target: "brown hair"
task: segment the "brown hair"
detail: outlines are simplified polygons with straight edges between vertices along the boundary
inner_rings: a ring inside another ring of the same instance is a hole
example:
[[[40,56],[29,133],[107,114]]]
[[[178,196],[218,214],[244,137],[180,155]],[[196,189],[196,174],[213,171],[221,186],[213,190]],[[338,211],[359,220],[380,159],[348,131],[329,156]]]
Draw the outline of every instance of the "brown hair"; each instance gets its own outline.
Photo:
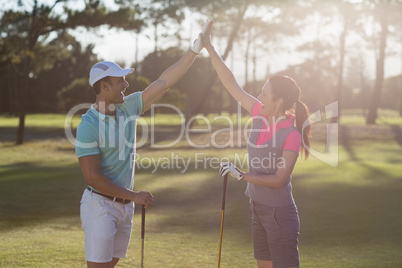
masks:
[[[271,85],[273,98],[274,100],[280,98],[283,100],[283,108],[287,111],[291,109],[295,103],[296,104],[295,115],[296,127],[302,135],[302,140],[301,153],[304,160],[306,160],[309,156],[309,152],[306,148],[310,146],[311,127],[308,123],[303,129],[303,124],[308,121],[308,107],[304,103],[299,100],[301,91],[295,80],[287,76],[277,75],[279,76],[274,76],[269,79],[270,85]]]
[[[93,87],[93,91],[97,96],[100,92],[100,86],[101,82],[109,82],[110,80],[110,76],[107,76],[103,78],[94,83]]]

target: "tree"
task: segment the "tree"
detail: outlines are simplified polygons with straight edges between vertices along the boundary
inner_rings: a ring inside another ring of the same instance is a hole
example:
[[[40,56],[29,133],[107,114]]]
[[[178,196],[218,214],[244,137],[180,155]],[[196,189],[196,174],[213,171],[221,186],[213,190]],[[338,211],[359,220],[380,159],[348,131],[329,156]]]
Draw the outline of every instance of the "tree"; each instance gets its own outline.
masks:
[[[75,80],[66,87],[62,88],[62,90],[58,91],[57,94],[58,101],[57,104],[59,110],[64,112],[68,111],[75,106],[82,103],[93,103],[95,100],[95,95],[88,90],[88,78],[86,77],[75,79]]]
[[[203,94],[202,90],[206,81],[210,80],[212,76],[211,65],[209,58],[203,58],[201,57],[196,60],[183,78],[175,84],[173,90],[172,89],[167,92],[165,97],[161,101],[162,103],[166,103],[174,105],[183,111],[195,106]],[[154,52],[148,54],[140,64],[140,67],[142,71],[142,75],[151,81],[156,80],[164,70],[179,60],[185,52],[181,49],[176,47],[171,47],[156,53]],[[158,64],[155,68],[151,59],[158,57]],[[202,113],[203,112],[208,111],[207,107],[203,107]],[[187,101],[186,106],[185,107],[181,101]],[[173,112],[171,109],[167,112]]]
[[[209,16],[210,18],[217,17],[230,29],[227,41],[227,45],[224,53],[221,59],[225,60],[232,48],[244,18],[244,16],[250,4],[250,1],[229,0],[213,1],[202,1],[186,0],[182,1],[178,0],[191,8],[196,8],[200,12]],[[206,84],[203,90],[202,89],[203,95],[198,100],[196,104],[189,109],[186,109],[186,120],[188,120],[194,115],[200,112],[203,106],[206,106],[206,101],[210,95],[213,86],[216,80],[216,73],[214,73],[210,80]]]
[[[308,40],[297,48],[300,52],[308,53],[311,56],[303,63],[293,67],[293,72],[300,74],[294,77],[303,90],[302,95],[303,101],[308,105],[310,109],[314,111],[321,108],[324,104],[333,101],[333,89],[336,82],[338,66],[335,60],[338,56],[337,46],[328,35],[332,34],[330,25],[332,22],[330,7],[321,2],[317,3],[313,3],[312,7],[313,11],[307,17],[304,23],[306,27],[304,31],[311,33],[312,39]]]
[[[332,122],[339,122],[341,116],[343,105],[343,99],[342,94],[344,75],[346,50],[345,45],[346,47],[346,39],[347,35],[355,21],[354,21],[357,16],[352,3],[342,1],[338,5],[338,13],[340,16],[342,23],[342,29],[339,38],[339,62],[337,80],[335,91],[336,91],[336,99],[340,105],[338,109],[338,116],[332,118]]]
[[[0,21],[1,41],[6,57],[1,60],[8,63],[12,67],[19,78],[17,88],[19,124],[17,134],[16,144],[22,144],[24,140],[25,121],[26,107],[27,103],[26,94],[32,74],[32,62],[36,60],[34,51],[36,46],[52,33],[59,33],[68,29],[73,29],[79,26],[88,28],[103,25],[107,25],[132,30],[141,26],[142,22],[136,19],[135,11],[128,7],[129,1],[118,1],[122,4],[121,8],[115,11],[110,11],[102,4],[100,0],[86,0],[84,10],[75,10],[69,6],[67,0],[54,0],[52,3],[48,2],[39,4],[38,0],[28,1],[19,0],[17,5],[4,12]],[[64,4],[64,14],[57,13],[55,7]],[[12,47],[3,45],[8,43],[12,44]]]
[[[98,61],[97,56],[93,54],[93,45],[88,45],[84,50],[77,40],[66,32],[63,32],[55,39],[45,44],[38,43],[34,51],[36,59],[32,64],[32,70],[33,76],[30,80],[30,86],[26,94],[29,101],[27,104],[27,112],[51,112],[55,113],[60,111],[58,104],[58,92],[65,87],[69,86],[74,80],[85,77],[87,81],[86,85],[87,89],[81,92],[82,97],[88,99],[92,94],[89,86],[87,74],[92,65]]]
[[[201,13],[211,18],[215,18],[215,23],[213,37],[215,39],[225,40],[226,45],[222,55],[222,59],[226,60],[235,43],[240,45],[247,37],[247,33],[250,33],[250,40],[248,49],[245,52],[250,54],[249,50],[253,49],[253,61],[255,66],[257,59],[256,55],[258,51],[263,52],[265,56],[269,46],[277,49],[281,49],[279,44],[283,45],[284,38],[280,37],[297,33],[296,24],[300,18],[306,17],[307,12],[298,12],[294,10],[307,11],[299,3],[304,1],[272,1],[252,0],[254,1],[237,0],[203,1],[189,0],[182,0],[188,6],[195,8]],[[208,81],[203,91],[206,94],[198,100],[197,105],[192,107],[191,111],[187,111],[186,117],[189,118],[193,115],[199,113],[202,107],[207,105],[206,103],[216,80],[215,72],[212,80]],[[238,49],[234,52],[238,54]],[[247,60],[244,64],[248,64]],[[247,56],[249,60],[250,55]]]
[[[143,4],[141,5],[142,15],[147,27],[153,28],[154,50],[154,54],[152,61],[155,68],[158,66],[158,58],[157,53],[159,49],[159,42],[160,38],[165,38],[169,36],[165,31],[160,31],[161,26],[166,29],[168,24],[180,24],[184,19],[184,13],[181,6],[179,5],[180,3],[174,1],[158,0],[151,0],[149,1],[138,1]]]
[[[374,90],[370,104],[368,114],[366,120],[366,124],[375,124],[378,114],[378,109],[380,105],[381,101],[382,90],[384,78],[384,64],[386,56],[387,40],[389,33],[389,27],[395,20],[400,22],[400,14],[402,6],[402,1],[398,0],[383,0],[377,1],[371,0],[373,1],[366,1],[366,3],[369,7],[371,9],[373,18],[378,21],[379,44],[375,46],[376,52],[376,73]]]

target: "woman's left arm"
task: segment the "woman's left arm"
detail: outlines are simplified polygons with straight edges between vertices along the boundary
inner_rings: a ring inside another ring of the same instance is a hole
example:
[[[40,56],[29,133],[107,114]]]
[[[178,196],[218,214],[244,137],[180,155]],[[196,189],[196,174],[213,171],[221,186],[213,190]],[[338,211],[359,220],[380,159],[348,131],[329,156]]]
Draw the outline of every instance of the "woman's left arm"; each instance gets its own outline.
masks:
[[[298,157],[298,153],[291,151],[283,151],[282,158],[280,162],[276,163],[278,167],[276,174],[270,175],[258,175],[247,173],[243,173],[243,180],[251,183],[269,187],[280,188],[286,184],[291,174],[296,163]]]

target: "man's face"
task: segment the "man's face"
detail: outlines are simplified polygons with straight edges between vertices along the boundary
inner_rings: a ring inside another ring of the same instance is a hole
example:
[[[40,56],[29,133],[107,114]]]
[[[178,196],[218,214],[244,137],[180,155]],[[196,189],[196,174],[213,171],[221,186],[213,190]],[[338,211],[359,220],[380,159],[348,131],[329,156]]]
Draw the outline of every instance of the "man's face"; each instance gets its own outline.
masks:
[[[129,84],[125,79],[125,77],[111,77],[108,82],[104,82],[106,87],[109,89],[106,92],[107,99],[112,103],[118,104],[119,103],[123,103],[124,101],[124,93]]]

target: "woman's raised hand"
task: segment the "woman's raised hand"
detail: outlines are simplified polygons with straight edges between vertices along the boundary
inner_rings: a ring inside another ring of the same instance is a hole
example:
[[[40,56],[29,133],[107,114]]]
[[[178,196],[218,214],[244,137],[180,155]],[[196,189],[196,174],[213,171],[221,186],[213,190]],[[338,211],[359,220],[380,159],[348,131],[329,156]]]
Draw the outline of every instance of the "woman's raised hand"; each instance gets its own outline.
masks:
[[[203,39],[203,44],[204,46],[207,50],[212,47],[211,41],[210,38],[211,33],[213,26],[214,21],[209,19],[207,27],[205,32],[202,33]]]

